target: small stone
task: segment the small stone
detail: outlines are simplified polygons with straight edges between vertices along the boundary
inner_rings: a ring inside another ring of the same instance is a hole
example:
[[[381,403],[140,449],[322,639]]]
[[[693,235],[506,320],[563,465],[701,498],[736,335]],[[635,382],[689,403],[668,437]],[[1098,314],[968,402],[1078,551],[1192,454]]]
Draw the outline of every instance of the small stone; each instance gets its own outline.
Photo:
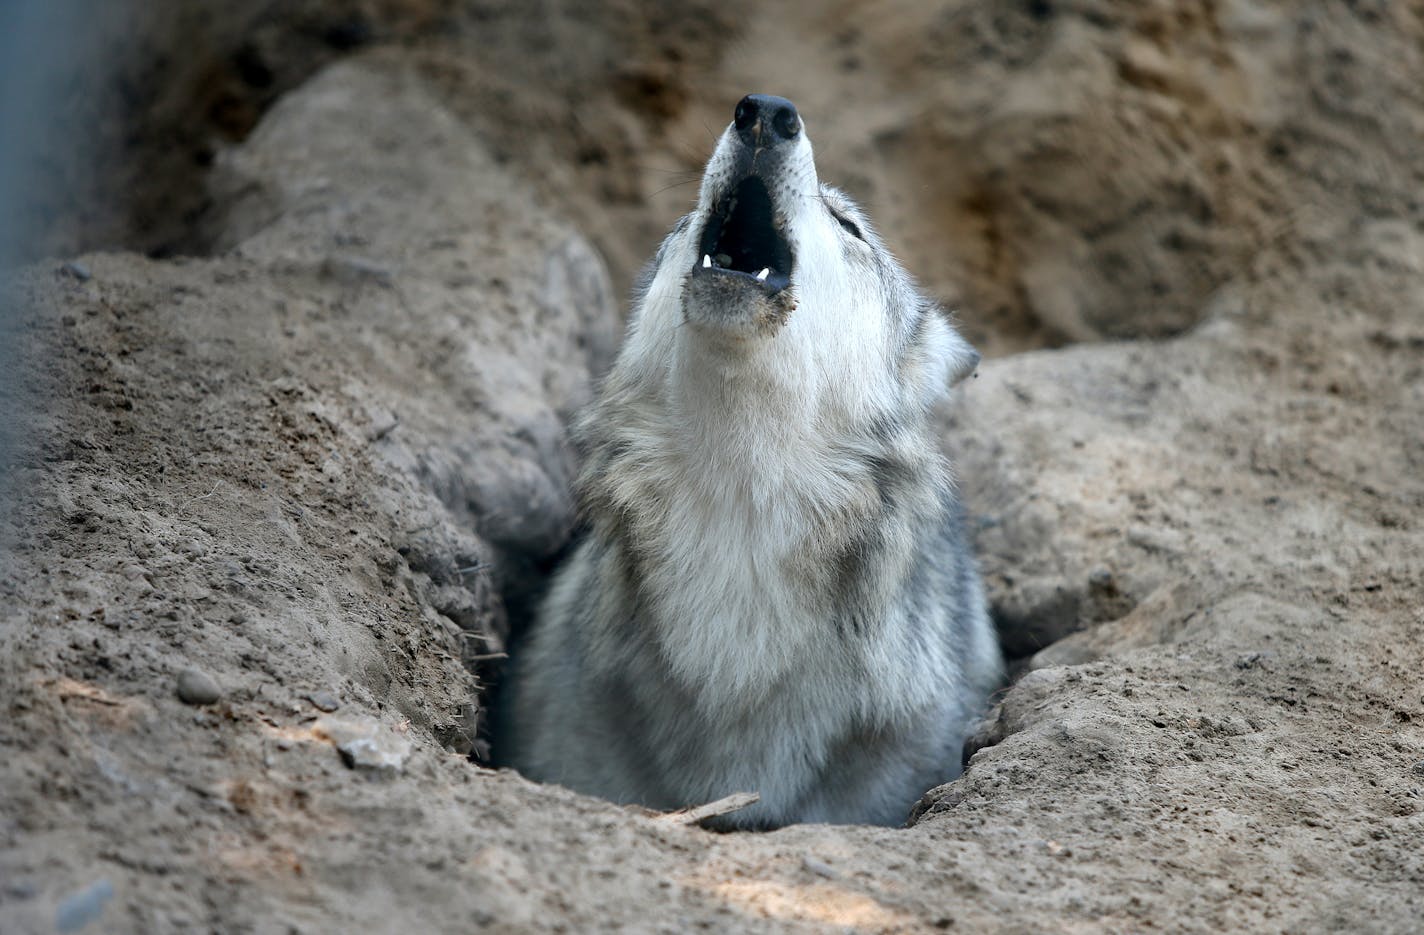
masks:
[[[86,265],[77,261],[64,262],[60,268],[63,273],[82,283],[92,278],[92,273]]]
[[[100,879],[87,887],[66,897],[57,908],[55,918],[55,928],[60,932],[71,932],[80,930],[101,916],[106,905],[114,896],[114,886],[106,879]]]
[[[399,425],[399,417],[392,411],[377,407],[369,410],[370,423],[367,429],[367,438],[371,441],[377,441],[384,438]]]
[[[324,712],[333,712],[341,708],[341,701],[332,693],[325,690],[318,690],[306,696],[312,705]]]
[[[348,255],[333,255],[324,260],[322,271],[328,277],[343,285],[352,286],[370,282],[387,287],[393,286],[394,274],[392,270],[368,258]]]
[[[828,879],[836,879],[839,875],[837,871],[827,863],[812,856],[807,855],[803,857],[803,867],[809,872],[821,877]]]
[[[328,740],[336,747],[345,765],[353,769],[362,769],[391,774],[399,772],[412,751],[412,746],[409,740],[380,722],[367,718],[340,718],[322,717],[313,728],[313,734]]]
[[[203,671],[193,668],[182,670],[178,677],[176,693],[180,700],[189,705],[209,705],[218,701],[222,695],[221,689],[215,680]]]

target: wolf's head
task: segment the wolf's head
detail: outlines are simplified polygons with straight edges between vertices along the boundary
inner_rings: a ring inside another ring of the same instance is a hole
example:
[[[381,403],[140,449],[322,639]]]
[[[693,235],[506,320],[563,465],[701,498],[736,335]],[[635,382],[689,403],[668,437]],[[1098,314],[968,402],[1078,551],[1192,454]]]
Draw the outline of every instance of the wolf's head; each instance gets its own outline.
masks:
[[[625,359],[645,353],[666,362],[678,339],[696,346],[682,350],[714,359],[721,370],[742,363],[803,382],[853,381],[876,396],[897,395],[929,399],[973,371],[980,357],[953,329],[943,311],[922,293],[884,245],[860,209],[843,193],[818,181],[812,148],[799,113],[789,100],[767,95],[747,95],[739,103],[706,168],[696,208],[674,227],[640,283]]]

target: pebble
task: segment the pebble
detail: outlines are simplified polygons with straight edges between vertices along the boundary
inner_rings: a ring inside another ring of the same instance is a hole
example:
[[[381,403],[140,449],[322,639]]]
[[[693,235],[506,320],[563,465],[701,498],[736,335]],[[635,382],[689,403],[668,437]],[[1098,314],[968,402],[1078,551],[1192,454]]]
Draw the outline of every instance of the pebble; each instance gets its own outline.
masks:
[[[325,690],[318,690],[306,696],[313,706],[324,712],[333,712],[341,708],[341,701],[332,693]]]
[[[328,257],[323,264],[323,274],[344,285],[357,285],[367,282],[372,282],[388,287],[394,284],[394,274],[390,269],[372,260],[360,256],[338,255]]]
[[[378,721],[367,718],[342,719],[322,717],[313,728],[313,733],[332,742],[347,767],[389,774],[399,773],[413,749],[410,741]]]
[[[1235,660],[1234,664],[1236,668],[1243,670],[1254,668],[1259,666],[1265,658],[1265,654],[1258,651],[1251,652],[1239,655]]]
[[[839,875],[837,871],[827,863],[812,856],[807,855],[803,857],[803,867],[809,872],[821,877],[828,879],[836,879]]]
[[[82,282],[90,280],[92,276],[90,269],[83,263],[76,261],[70,261],[65,263],[60,267],[61,271],[75,279]]]
[[[222,696],[221,688],[213,678],[201,670],[190,668],[182,671],[178,676],[176,692],[179,699],[185,703],[192,705],[208,705],[217,702]]]
[[[106,879],[100,879],[87,887],[65,898],[56,909],[55,928],[60,932],[70,932],[77,931],[99,918],[103,913],[105,907],[114,895],[113,885]]]

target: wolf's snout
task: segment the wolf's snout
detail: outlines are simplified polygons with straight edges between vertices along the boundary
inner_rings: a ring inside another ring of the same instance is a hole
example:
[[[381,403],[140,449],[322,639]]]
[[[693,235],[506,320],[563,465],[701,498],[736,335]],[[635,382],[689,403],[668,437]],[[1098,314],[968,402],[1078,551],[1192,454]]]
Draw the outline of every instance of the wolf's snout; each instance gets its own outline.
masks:
[[[738,103],[734,112],[734,126],[742,142],[749,147],[765,149],[795,140],[801,131],[802,123],[794,104],[787,99],[770,95],[752,94],[746,96]]]

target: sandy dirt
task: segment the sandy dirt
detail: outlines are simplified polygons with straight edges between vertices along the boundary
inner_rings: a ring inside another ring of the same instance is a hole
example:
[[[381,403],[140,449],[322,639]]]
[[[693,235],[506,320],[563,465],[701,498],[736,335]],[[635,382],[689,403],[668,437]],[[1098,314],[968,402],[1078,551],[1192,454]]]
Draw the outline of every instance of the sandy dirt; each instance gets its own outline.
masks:
[[[101,120],[93,103],[64,119],[95,122],[109,174],[48,200],[33,262],[3,276],[15,309],[2,337],[19,371],[0,386],[16,444],[7,457],[0,600],[0,931],[957,931],[1412,932],[1424,914],[1424,181],[1424,6],[1189,3],[844,4],[830,10],[607,4],[310,3],[279,14],[153,13],[116,69],[165,93]],[[723,836],[481,768],[483,704],[507,641],[575,525],[566,423],[616,349],[627,282],[692,195],[698,166],[740,92],[782,92],[802,106],[822,174],[864,201],[889,241],[991,355],[943,417],[1014,681],[986,719],[965,775],[907,805],[907,828],[804,827]],[[198,92],[223,75],[228,111]]]

